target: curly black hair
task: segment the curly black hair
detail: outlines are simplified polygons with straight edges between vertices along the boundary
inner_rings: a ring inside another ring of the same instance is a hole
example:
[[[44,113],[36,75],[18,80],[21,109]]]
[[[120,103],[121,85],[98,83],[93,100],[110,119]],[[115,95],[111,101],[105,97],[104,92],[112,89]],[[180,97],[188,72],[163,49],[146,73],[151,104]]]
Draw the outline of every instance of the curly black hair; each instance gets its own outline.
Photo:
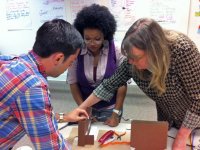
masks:
[[[74,24],[75,27],[81,34],[83,37],[83,30],[87,28],[91,28],[98,29],[103,33],[104,37],[105,40],[109,40],[109,41],[113,39],[113,36],[116,30],[116,21],[114,17],[108,9],[107,7],[98,5],[99,4],[92,4],[91,6],[85,7],[80,11],[79,11],[73,24]]]

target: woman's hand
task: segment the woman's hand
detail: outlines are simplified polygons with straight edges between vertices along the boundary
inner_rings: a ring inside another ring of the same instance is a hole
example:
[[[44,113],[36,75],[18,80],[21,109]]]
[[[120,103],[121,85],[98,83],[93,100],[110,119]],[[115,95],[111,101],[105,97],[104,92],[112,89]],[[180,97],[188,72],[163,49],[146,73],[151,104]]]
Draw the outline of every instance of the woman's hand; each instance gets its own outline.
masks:
[[[103,123],[109,126],[114,127],[118,126],[119,122],[119,116],[116,114],[114,113]]]
[[[172,146],[172,150],[186,150],[186,143],[189,136],[191,132],[191,130],[187,128],[183,127],[181,127],[178,132]]]
[[[186,141],[188,141],[180,137],[176,137],[174,141],[172,146],[172,150],[186,150]]]

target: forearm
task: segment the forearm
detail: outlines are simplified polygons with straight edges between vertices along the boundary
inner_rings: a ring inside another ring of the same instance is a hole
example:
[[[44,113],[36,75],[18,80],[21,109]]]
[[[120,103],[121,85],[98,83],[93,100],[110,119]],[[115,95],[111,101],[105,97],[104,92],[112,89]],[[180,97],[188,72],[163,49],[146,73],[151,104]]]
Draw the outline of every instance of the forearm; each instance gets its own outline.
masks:
[[[181,127],[177,133],[176,138],[182,138],[186,140],[187,140],[187,139],[189,136],[192,130],[184,127]]]
[[[76,83],[74,84],[70,84],[70,89],[73,97],[78,106],[83,102],[82,96],[79,88],[77,84]]]
[[[184,127],[181,127],[177,133],[176,137],[173,143],[172,149],[175,150],[186,149],[186,143],[188,138],[191,133],[192,130]]]
[[[102,80],[104,81],[92,92],[96,95],[101,99],[103,100],[107,100],[111,99],[117,90],[122,86],[126,85],[126,83],[132,76],[132,72],[130,72],[130,67],[131,67],[127,60],[125,60],[116,71],[112,76],[107,79]]]
[[[118,89],[116,98],[115,109],[120,110],[122,109],[126,94],[127,90],[127,86],[125,86],[127,85],[123,86]]]
[[[120,86],[122,87],[118,88],[116,99],[115,108],[117,110],[121,110],[123,106],[123,104],[125,97],[127,89],[127,86]],[[106,124],[109,126],[114,127],[118,125],[120,121],[120,118],[119,118],[121,115],[122,114],[115,111],[113,111],[112,115],[103,123]]]
[[[100,97],[99,99],[93,92],[79,107],[80,108],[85,109],[95,104],[100,101]]]

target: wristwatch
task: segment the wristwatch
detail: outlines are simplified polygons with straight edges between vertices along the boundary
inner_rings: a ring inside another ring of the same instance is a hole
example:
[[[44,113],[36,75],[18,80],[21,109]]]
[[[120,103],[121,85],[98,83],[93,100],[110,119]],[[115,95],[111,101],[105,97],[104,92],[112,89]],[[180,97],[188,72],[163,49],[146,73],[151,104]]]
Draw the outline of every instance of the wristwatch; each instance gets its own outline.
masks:
[[[64,113],[59,113],[59,123],[63,122],[64,120]]]
[[[119,116],[120,116],[122,112],[120,111],[122,110],[113,109],[114,114],[115,113]]]

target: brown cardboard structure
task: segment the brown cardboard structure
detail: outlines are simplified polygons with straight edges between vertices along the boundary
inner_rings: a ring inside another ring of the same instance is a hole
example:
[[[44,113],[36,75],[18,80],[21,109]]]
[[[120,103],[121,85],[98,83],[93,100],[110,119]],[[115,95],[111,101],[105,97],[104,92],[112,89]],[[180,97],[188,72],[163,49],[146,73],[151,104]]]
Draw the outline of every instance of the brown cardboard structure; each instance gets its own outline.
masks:
[[[91,124],[92,120],[90,119],[86,119],[88,120],[83,120],[78,122],[78,146],[93,145],[94,145],[94,135],[89,135]],[[88,108],[86,111],[87,111],[90,117],[91,114],[91,108]]]
[[[80,146],[79,147],[76,138],[78,135],[78,127],[73,127],[68,138],[67,137],[68,142],[72,145],[72,150],[130,150],[130,145],[124,144],[110,145],[105,147],[101,147],[99,141],[98,143],[98,139],[102,137],[108,130],[98,130],[97,140],[94,141],[94,145],[90,145]],[[121,141],[130,141],[130,132],[128,132],[123,136],[121,137]],[[119,134],[125,133],[123,132],[116,132]]]
[[[131,147],[135,148],[137,150],[162,150],[167,149],[167,140],[168,126],[168,122],[162,121],[145,121],[133,120],[131,123]]]

